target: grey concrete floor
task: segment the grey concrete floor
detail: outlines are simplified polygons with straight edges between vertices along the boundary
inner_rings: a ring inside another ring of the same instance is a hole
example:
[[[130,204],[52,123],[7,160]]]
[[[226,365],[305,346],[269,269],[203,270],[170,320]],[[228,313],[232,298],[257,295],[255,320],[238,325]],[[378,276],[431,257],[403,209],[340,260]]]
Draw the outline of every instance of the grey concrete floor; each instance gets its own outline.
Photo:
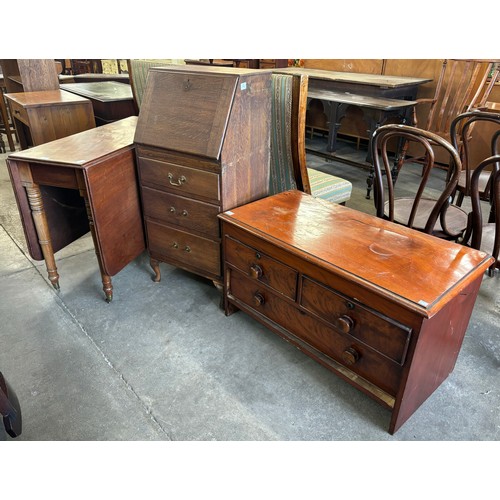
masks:
[[[455,371],[394,436],[388,435],[389,412],[240,311],[227,318],[219,307],[220,295],[210,282],[162,263],[162,281],[154,284],[146,253],[138,258],[113,278],[114,298],[110,305],[104,301],[91,236],[86,236],[56,254],[61,287],[57,293],[48,282],[44,265],[29,258],[3,155],[0,160],[0,368],[16,391],[23,409],[23,432],[17,441],[496,441],[500,441],[500,338],[499,333],[500,279],[485,276]],[[366,172],[353,166],[328,164],[315,156],[309,163],[350,179],[355,187],[349,207],[370,212],[373,203],[364,199]],[[0,440],[10,440],[0,428]]]

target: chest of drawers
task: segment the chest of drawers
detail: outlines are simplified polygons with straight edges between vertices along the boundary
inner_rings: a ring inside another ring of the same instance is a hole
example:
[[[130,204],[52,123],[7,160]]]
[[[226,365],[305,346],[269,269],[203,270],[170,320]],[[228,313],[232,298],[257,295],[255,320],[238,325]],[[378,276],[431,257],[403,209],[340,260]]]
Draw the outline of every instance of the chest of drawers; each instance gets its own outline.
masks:
[[[198,66],[166,66],[150,69],[139,116],[135,139],[139,177],[148,246],[156,282],[160,279],[159,262],[165,262],[213,280],[217,285],[222,281],[220,224],[217,215],[221,212],[263,197],[268,194],[271,90],[271,74],[267,72],[235,68],[222,68]]]
[[[243,310],[347,381],[392,411],[389,433],[394,433],[453,371],[484,272],[492,260],[484,253],[438,239],[339,205],[331,204],[297,191],[288,191],[221,214],[224,258],[224,304],[227,315],[238,309]]]

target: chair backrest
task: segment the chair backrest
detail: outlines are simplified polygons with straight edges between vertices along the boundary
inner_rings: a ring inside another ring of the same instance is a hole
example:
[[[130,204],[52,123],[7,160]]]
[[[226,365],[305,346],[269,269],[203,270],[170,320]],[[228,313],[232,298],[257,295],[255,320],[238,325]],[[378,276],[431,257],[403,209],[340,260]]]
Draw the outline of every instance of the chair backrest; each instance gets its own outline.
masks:
[[[388,220],[395,221],[395,205],[398,198],[395,191],[396,180],[394,170],[394,161],[389,157],[390,143],[401,140],[416,143],[425,150],[423,166],[405,162],[405,170],[409,170],[413,164],[412,178],[410,183],[415,188],[404,192],[404,198],[409,201],[404,215],[405,221],[396,220],[411,228],[418,228],[432,235],[438,219],[444,227],[444,217],[450,204],[452,194],[456,187],[461,169],[461,161],[457,151],[449,142],[434,133],[411,126],[391,124],[380,127],[373,134],[371,143],[374,173],[374,199],[377,216]],[[435,162],[435,147],[443,148],[449,155],[449,165],[448,172],[443,176],[444,171]],[[430,207],[422,220],[421,204]],[[440,174],[440,179],[436,182],[437,175],[432,176],[433,171]]]
[[[156,67],[171,64],[176,61],[170,59],[128,59],[127,62],[130,84],[131,85],[134,102],[137,114],[139,114],[143,96],[146,86],[149,69],[152,67]]]
[[[272,79],[271,126],[270,195],[292,189],[298,189],[307,193],[311,193],[307,172],[305,145],[305,125],[308,79],[307,75],[273,72]]]
[[[490,147],[490,155],[498,155],[500,152],[500,113],[481,111],[477,110],[460,114],[451,122],[450,131],[450,139],[452,144],[456,149],[461,151],[462,168],[466,171],[465,182],[466,180],[465,193],[471,193],[471,177],[468,172],[476,166],[471,164],[471,156],[470,152],[474,137],[472,133],[473,127],[479,123],[490,123],[496,125],[496,127],[491,128],[491,136],[489,137]],[[484,191],[484,195],[488,197],[491,178]],[[486,129],[483,127],[480,131],[482,140],[485,140]]]
[[[494,267],[500,267],[499,257],[500,249],[500,155],[496,154],[484,160],[475,168],[471,178],[472,228],[472,232],[470,244],[474,248],[489,252],[495,258],[495,262],[490,269],[491,272]],[[482,170],[491,168],[489,200],[491,205],[489,220],[483,219],[479,188],[479,180]]]
[[[464,59],[445,59],[442,68],[434,96],[430,101],[430,108],[426,123],[419,126],[443,137],[448,138],[451,121],[458,115],[474,108],[480,108],[484,106],[499,75],[500,67],[500,60],[491,61]]]

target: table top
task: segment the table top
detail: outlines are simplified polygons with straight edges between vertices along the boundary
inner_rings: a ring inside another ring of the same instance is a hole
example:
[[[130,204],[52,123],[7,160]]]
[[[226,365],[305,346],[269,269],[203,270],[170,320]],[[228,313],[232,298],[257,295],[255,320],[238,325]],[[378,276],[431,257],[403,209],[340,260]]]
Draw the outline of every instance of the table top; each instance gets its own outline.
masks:
[[[137,122],[137,116],[132,116],[115,122],[78,133],[28,149],[13,153],[8,156],[9,160],[33,162],[44,164],[82,168],[92,165],[96,160],[123,148],[133,145],[135,130]]]
[[[80,102],[90,102],[81,96],[60,90],[49,90],[47,91],[21,92],[17,93],[10,93],[4,94],[7,98],[17,103],[24,108],[50,106],[57,104]]]
[[[128,73],[115,74],[97,73],[80,73],[72,76],[75,82],[84,81],[118,81],[124,83],[128,83],[130,77]]]
[[[433,79],[412,77],[383,75],[359,73],[343,72],[317,69],[289,67],[277,70],[277,72],[284,72],[298,74],[303,74],[315,79],[330,80],[336,82],[340,82],[366,85],[387,88],[396,88],[423,84],[431,81]]]
[[[83,82],[60,84],[60,88],[69,92],[71,92],[80,96],[103,102],[112,102],[126,100],[133,100],[131,85],[120,82],[110,81],[100,81],[98,82]]]
[[[346,92],[333,92],[322,90],[308,90],[308,97],[330,101],[338,102],[346,104],[359,106],[367,108],[381,109],[386,111],[399,110],[406,107],[412,107],[418,103],[415,101],[378,97],[366,96],[348,93]]]
[[[219,216],[223,220],[244,228],[250,232],[294,253],[299,253],[308,260],[354,281],[360,282],[386,296],[391,297],[397,296],[401,302],[411,304],[412,309],[426,316],[433,314],[438,307],[457,294],[474,278],[480,277],[491,263],[491,257],[484,253],[458,244],[452,243],[352,209],[320,200],[299,191],[287,191],[225,212]]]

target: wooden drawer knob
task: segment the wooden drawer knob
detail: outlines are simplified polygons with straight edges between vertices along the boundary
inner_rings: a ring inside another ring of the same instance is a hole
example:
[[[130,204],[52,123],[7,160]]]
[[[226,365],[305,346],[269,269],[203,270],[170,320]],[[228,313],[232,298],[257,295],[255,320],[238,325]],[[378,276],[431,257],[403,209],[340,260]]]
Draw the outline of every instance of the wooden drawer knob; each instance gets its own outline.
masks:
[[[336,324],[339,329],[344,333],[348,333],[353,329],[354,325],[354,320],[350,317],[346,315],[342,315],[337,319]]]
[[[356,363],[360,358],[360,354],[359,353],[355,348],[351,347],[348,347],[342,354],[342,358],[344,362],[348,365],[352,365]]]
[[[255,264],[252,264],[250,267],[250,276],[255,279],[259,279],[262,275],[263,273],[262,269],[259,265]]]
[[[260,293],[255,293],[254,297],[253,298],[254,305],[257,307],[264,305],[265,301],[265,300],[264,296]]]

